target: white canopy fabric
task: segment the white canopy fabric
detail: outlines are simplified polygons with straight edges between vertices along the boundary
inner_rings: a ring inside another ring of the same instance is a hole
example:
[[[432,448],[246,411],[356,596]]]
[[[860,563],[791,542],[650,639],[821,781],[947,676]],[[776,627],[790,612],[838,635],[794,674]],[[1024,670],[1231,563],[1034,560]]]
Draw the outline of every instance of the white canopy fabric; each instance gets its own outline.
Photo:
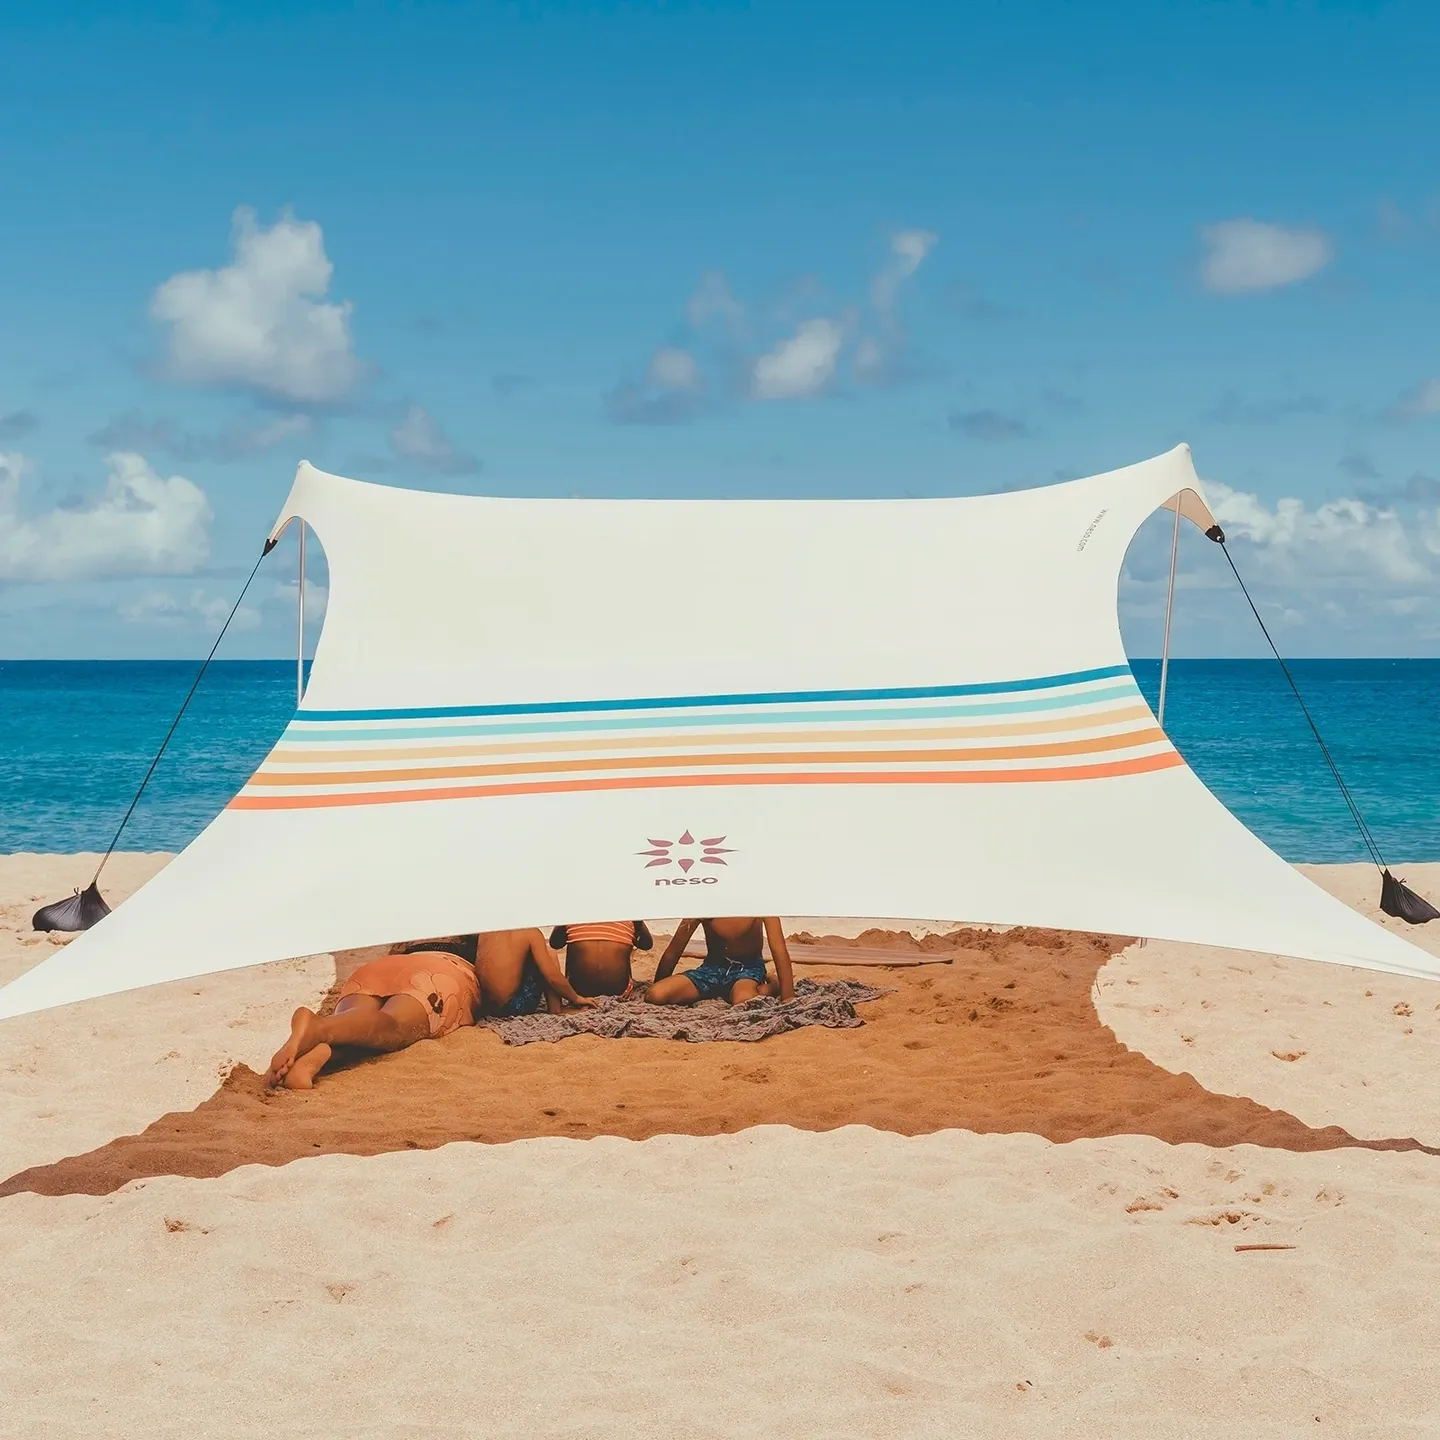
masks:
[[[1187,446],[1130,468],[1043,489],[960,499],[846,502],[521,500],[422,493],[336,478],[302,463],[274,534],[297,516],[314,528],[329,558],[330,602],[304,702],[270,756],[220,816],[161,873],[92,930],[0,992],[0,1018],[155,983],[312,953],[439,934],[616,917],[795,914],[950,919],[1128,934],[1270,952],[1412,975],[1437,976],[1440,963],[1317,889],[1254,837],[1207,791],[1161,732],[1128,667],[1117,619],[1117,577],[1136,528],[1162,505],[1205,527],[1211,522]]]

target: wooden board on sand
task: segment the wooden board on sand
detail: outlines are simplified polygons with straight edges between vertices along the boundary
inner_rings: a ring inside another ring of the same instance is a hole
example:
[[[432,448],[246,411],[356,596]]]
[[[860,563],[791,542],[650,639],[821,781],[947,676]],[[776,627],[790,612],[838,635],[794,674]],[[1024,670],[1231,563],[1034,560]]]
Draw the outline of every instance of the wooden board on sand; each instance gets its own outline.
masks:
[[[953,963],[953,956],[949,955],[919,953],[909,950],[880,948],[813,945],[802,945],[791,943],[788,947],[792,962],[797,965],[840,965],[854,967],[911,967],[924,965]],[[701,960],[705,958],[703,950],[698,952],[687,948],[683,958]]]

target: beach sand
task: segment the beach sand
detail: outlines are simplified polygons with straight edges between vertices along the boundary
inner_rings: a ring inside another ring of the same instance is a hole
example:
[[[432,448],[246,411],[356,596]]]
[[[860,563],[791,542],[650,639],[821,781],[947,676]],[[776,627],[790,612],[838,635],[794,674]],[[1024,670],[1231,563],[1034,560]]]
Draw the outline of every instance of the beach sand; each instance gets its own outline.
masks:
[[[536,1435],[1031,1436],[1431,1435],[1439,1433],[1440,1229],[1440,1143],[1440,985],[1315,964],[1153,942],[961,929],[925,942],[952,963],[899,970],[820,968],[894,987],[852,1031],[803,1031],[748,1046],[581,1039],[514,1049],[477,1030],[323,1077],[313,1093],[265,1095],[257,1079],[297,1003],[316,1004],[358,956],[320,957],[169,985],[0,1024],[0,1413],[8,1436]],[[89,879],[84,857],[0,856],[0,980],[22,972],[52,948],[24,928],[35,905]],[[1373,914],[1375,875],[1358,865],[1311,871],[1328,889]],[[105,880],[113,900],[154,872],[164,857],[117,856]],[[851,936],[862,928],[807,917],[788,928]],[[1440,953],[1440,928],[1386,924]],[[1435,896],[1437,864],[1402,872]]]

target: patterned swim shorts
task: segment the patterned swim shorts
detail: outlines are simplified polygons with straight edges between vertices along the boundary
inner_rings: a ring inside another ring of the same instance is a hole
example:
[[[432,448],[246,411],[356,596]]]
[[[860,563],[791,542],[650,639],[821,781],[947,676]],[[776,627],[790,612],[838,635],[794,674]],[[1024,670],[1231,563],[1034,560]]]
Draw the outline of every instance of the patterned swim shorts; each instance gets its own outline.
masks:
[[[763,986],[767,977],[763,960],[713,962],[708,960],[696,968],[683,972],[695,987],[701,999],[728,998],[731,990],[738,981],[747,979]]]
[[[545,999],[545,984],[538,967],[532,959],[527,958],[519,984],[510,998],[492,1013],[499,1018],[511,1018],[536,1012],[541,1009]]]

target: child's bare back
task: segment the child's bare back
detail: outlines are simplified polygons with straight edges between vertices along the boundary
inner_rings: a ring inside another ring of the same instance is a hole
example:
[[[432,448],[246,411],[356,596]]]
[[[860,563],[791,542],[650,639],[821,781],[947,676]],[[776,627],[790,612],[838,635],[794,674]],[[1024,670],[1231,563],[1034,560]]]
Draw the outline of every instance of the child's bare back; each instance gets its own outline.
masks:
[[[478,938],[475,967],[481,990],[481,1013],[501,1017],[533,1013],[543,1005],[557,1014],[565,1002],[579,1006],[591,1006],[595,1001],[576,993],[538,929],[528,928],[481,933]]]

